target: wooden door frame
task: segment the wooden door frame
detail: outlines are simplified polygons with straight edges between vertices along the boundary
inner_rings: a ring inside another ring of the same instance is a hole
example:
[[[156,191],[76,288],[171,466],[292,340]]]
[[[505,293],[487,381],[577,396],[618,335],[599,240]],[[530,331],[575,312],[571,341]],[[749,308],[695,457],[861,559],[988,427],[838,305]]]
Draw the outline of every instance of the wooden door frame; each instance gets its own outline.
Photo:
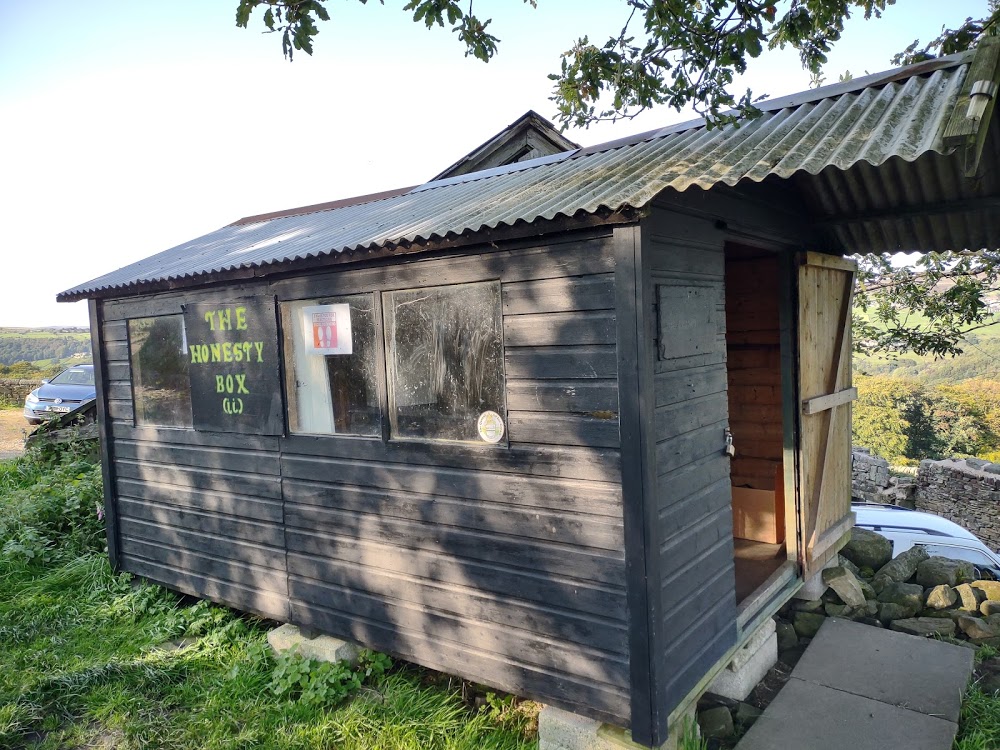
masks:
[[[799,295],[797,250],[789,249],[779,254],[779,320],[782,402],[784,492],[785,502],[785,534],[787,558],[797,565],[797,577],[804,581],[803,550],[799,519],[801,511],[801,500],[799,491],[800,415],[799,406],[800,402],[798,368],[798,319]]]

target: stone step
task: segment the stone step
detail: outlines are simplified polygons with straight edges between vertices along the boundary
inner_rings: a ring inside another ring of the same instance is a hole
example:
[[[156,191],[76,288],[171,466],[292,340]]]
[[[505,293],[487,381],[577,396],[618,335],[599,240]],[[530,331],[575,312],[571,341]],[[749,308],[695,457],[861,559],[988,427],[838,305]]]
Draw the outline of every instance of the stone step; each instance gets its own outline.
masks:
[[[890,747],[911,750],[950,750],[956,733],[962,699],[973,670],[973,651],[963,647],[829,617],[796,666],[788,682],[739,744],[736,750],[771,750],[775,748],[809,748],[813,750],[879,750]]]

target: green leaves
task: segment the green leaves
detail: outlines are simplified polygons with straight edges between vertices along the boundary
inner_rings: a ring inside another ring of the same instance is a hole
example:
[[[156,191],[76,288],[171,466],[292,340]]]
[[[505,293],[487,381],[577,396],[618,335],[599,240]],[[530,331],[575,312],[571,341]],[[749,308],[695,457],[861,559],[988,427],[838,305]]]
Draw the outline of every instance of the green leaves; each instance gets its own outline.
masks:
[[[360,654],[357,668],[353,669],[344,662],[333,663],[309,659],[296,652],[280,654],[275,658],[276,664],[272,674],[271,690],[276,696],[294,700],[306,705],[318,707],[335,705],[357,691],[365,680],[382,677],[392,666],[391,657],[366,650]]]
[[[1000,290],[1000,253],[985,251],[965,252],[925,253],[912,265],[894,268],[891,255],[858,255],[859,276],[855,302],[854,330],[855,350],[862,353],[898,354],[904,352],[942,356],[960,353],[966,333],[998,321],[986,300],[987,294]]]
[[[759,57],[765,50],[790,46],[798,50],[803,67],[819,82],[831,48],[841,39],[846,20],[860,11],[866,19],[877,17],[896,0],[791,0],[779,16],[779,0],[629,0],[622,29],[599,45],[585,37],[578,39],[561,57],[559,72],[547,76],[553,83],[551,99],[561,125],[585,127],[596,121],[630,118],[651,107],[666,104],[678,110],[689,105],[706,117],[710,128],[759,116],[752,91],[739,94],[731,90],[736,76],[746,72],[748,61]],[[313,39],[318,33],[317,21],[329,20],[328,12],[320,0],[239,0],[235,23],[245,29],[255,8],[264,5],[263,23],[268,32],[281,32],[283,54],[290,60],[298,49],[313,54]],[[500,39],[487,30],[493,19],[482,20],[455,0],[409,0],[402,8],[427,28],[450,26],[466,54],[487,63],[497,54]],[[917,41],[893,59],[898,65],[970,48],[983,34],[996,33],[1000,20],[1000,7],[994,1],[988,18],[967,20],[956,29],[948,29],[922,49]],[[537,0],[523,0],[533,8]]]
[[[252,12],[259,6],[264,5],[266,9],[263,15],[263,21],[269,33],[280,31],[282,36],[282,49],[285,57],[292,61],[295,50],[301,50],[312,56],[313,51],[312,40],[319,32],[315,20],[329,21],[329,13],[319,0],[239,0],[236,15],[236,26],[247,29]]]

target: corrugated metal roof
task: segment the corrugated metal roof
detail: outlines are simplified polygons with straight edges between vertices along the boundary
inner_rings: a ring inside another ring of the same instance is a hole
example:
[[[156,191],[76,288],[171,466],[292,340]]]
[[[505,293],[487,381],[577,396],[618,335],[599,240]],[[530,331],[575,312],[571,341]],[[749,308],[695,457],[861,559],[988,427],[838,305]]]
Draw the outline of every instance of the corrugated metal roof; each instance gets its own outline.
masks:
[[[709,130],[701,122],[678,126],[622,141],[426,184],[402,194],[370,202],[228,226],[61,293],[59,299],[68,301],[153,282],[187,279],[240,268],[258,268],[329,254],[392,247],[543,220],[642,208],[667,188],[675,191],[823,174],[816,182],[820,195],[810,201],[823,218],[845,213],[836,202],[857,189],[884,202],[882,172],[870,168],[895,162],[888,171],[910,170],[905,164],[954,150],[944,144],[942,133],[961,91],[972,55],[968,53],[785,98],[764,106],[764,115],[741,126]],[[914,177],[932,178],[928,191],[954,195],[955,167],[921,166]],[[846,234],[835,232],[836,237],[857,243],[844,248],[863,249],[885,236],[882,228],[861,239],[856,225]],[[871,206],[862,196],[852,209],[856,212]],[[917,232],[917,240],[935,235]]]

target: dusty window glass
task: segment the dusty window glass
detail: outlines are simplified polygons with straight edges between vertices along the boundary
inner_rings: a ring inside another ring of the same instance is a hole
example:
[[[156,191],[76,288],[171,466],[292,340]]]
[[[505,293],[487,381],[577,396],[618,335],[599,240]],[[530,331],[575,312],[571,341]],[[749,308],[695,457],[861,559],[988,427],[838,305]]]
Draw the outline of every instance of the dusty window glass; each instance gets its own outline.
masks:
[[[185,427],[192,427],[192,413],[186,337],[182,314],[128,320],[128,329],[136,424]]]
[[[290,431],[298,433],[378,436],[382,434],[381,415],[376,374],[376,329],[374,295],[368,294],[331,299],[298,301],[283,304],[281,310],[284,334],[286,384]]]
[[[500,283],[492,282],[383,293],[383,304],[386,329],[390,424],[392,436],[398,438],[483,442],[479,428],[479,418],[487,411],[505,415],[501,323]]]

